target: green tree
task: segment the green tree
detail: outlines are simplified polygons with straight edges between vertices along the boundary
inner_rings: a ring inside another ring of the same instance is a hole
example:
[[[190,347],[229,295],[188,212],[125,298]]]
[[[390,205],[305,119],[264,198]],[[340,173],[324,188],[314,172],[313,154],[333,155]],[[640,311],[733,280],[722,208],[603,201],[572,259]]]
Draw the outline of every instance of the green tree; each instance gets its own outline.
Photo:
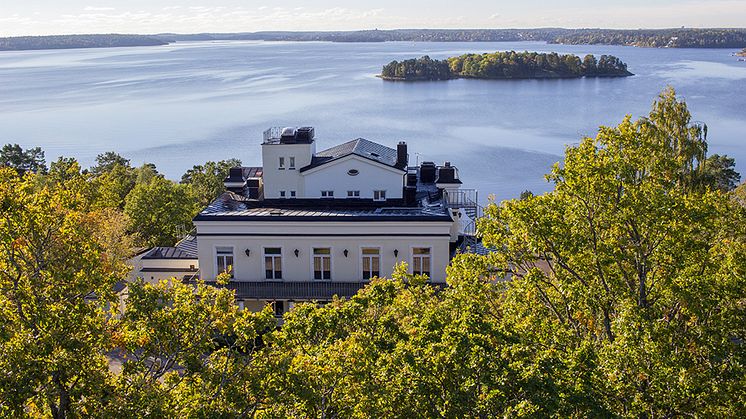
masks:
[[[109,151],[98,155],[95,160],[97,164],[91,167],[90,170],[92,174],[97,176],[112,170],[115,166],[120,165],[128,168],[132,166],[130,166],[130,160],[125,158],[113,151]]]
[[[699,189],[695,179],[702,171],[706,145],[701,127],[691,125],[687,107],[670,89],[660,96],[649,117],[633,122],[629,116],[617,127],[602,127],[595,139],[589,138],[566,150],[564,165],[556,164],[548,178],[555,183],[555,190],[540,196],[488,206],[479,227],[485,245],[496,248],[494,268],[507,273],[511,279],[502,300],[505,326],[513,328],[525,340],[546,349],[549,354],[560,353],[573,365],[586,365],[590,393],[600,408],[618,416],[737,416],[746,404],[746,352],[742,343],[746,325],[746,213],[721,192]]]
[[[735,159],[729,157],[725,155],[713,154],[706,159],[703,172],[701,175],[701,181],[703,185],[723,191],[729,191],[735,189],[739,183],[741,178],[739,173],[735,171]]]
[[[143,184],[150,183],[153,178],[158,177],[163,177],[163,175],[159,173],[154,163],[144,163],[143,165],[135,169],[134,168],[135,176],[135,184]]]
[[[114,333],[114,341],[124,357],[122,372],[116,378],[114,395],[102,413],[102,417],[252,417],[266,401],[262,382],[272,377],[259,353],[262,346],[261,336],[275,327],[275,320],[270,307],[258,313],[237,309],[232,290],[209,287],[200,282],[196,286],[164,281],[158,284],[139,282],[130,284],[128,302]]]
[[[151,246],[171,246],[185,233],[191,229],[191,220],[198,210],[194,200],[190,198],[188,188],[156,175],[147,183],[137,184],[127,196],[125,202],[124,211],[131,220],[130,230],[141,238],[144,244]]]
[[[103,354],[108,347],[107,305],[115,301],[114,284],[128,272],[122,260],[128,250],[128,240],[116,221],[112,221],[113,214],[90,211],[90,203],[84,191],[87,186],[84,177],[75,177],[53,187],[40,187],[33,174],[19,177],[14,170],[0,169],[0,281],[0,386],[0,414],[17,417],[27,415],[60,418],[89,415],[96,411],[107,390],[109,369]]]
[[[47,169],[43,151],[40,147],[36,147],[25,150],[21,148],[19,144],[5,144],[0,151],[0,167],[9,167],[15,169],[20,175],[28,171],[35,173],[45,173]]]
[[[241,166],[241,161],[236,159],[230,159],[217,162],[208,161],[203,165],[197,165],[187,171],[181,178],[181,183],[189,185],[192,193],[200,206],[205,207],[225,191],[224,180],[228,175],[231,168]]]

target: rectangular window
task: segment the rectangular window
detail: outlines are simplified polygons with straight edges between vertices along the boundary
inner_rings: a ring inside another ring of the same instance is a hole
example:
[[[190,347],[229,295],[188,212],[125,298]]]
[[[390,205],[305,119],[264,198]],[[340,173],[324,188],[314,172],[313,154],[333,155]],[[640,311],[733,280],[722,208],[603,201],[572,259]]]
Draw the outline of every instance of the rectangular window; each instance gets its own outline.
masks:
[[[285,305],[284,301],[276,301],[273,303],[274,307],[275,316],[278,317],[282,317],[285,311]]]
[[[282,279],[282,263],[281,248],[265,248],[264,251],[265,271],[265,275],[266,279],[273,279],[275,280]]]
[[[379,201],[387,200],[386,199],[386,190],[375,190],[374,193],[374,200]]]
[[[314,279],[319,280],[331,280],[331,248],[313,248],[313,259]]]
[[[296,198],[296,191],[290,191],[290,198]]]
[[[358,190],[353,190],[355,191],[349,190],[347,192],[347,197],[350,198],[359,198],[360,196],[360,191]]]
[[[334,191],[332,190],[323,190],[325,191],[321,191],[321,197],[324,198],[333,198],[334,196]]]
[[[217,273],[220,274],[226,272],[230,274],[231,278],[234,276],[233,269],[234,260],[232,247],[216,247],[216,253]]]
[[[380,248],[362,248],[362,271],[363,279],[369,279],[380,275]]]
[[[279,170],[284,170],[285,168],[285,158],[283,157],[279,157]]]
[[[281,198],[285,198],[286,196],[286,191],[282,190],[284,191],[280,191],[280,196]]]
[[[431,271],[431,248],[413,248],[413,274],[418,275],[427,275],[429,278]]]
[[[293,157],[289,157],[289,170],[295,170],[295,158]]]

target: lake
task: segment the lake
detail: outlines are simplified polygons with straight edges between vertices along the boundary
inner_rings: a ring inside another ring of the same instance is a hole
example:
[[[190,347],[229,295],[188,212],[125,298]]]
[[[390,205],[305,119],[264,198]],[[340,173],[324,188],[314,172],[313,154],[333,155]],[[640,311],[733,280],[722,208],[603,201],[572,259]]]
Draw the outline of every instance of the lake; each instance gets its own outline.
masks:
[[[168,178],[177,179],[196,163],[236,157],[248,165],[261,164],[260,144],[263,130],[271,126],[316,126],[318,150],[361,136],[393,147],[400,139],[409,142],[410,161],[451,161],[458,167],[466,187],[479,188],[482,199],[493,193],[498,200],[516,197],[526,188],[536,193],[551,189],[543,177],[569,144],[575,144],[584,136],[594,136],[598,126],[619,124],[625,114],[644,115],[659,92],[670,84],[685,98],[696,120],[708,123],[710,152],[735,156],[740,170],[746,173],[746,64],[731,56],[735,49],[648,49],[614,46],[569,46],[530,42],[479,43],[354,43],[240,42],[179,43],[158,47],[0,52],[0,143],[16,142],[25,147],[40,146],[46,151],[48,164],[60,155],[77,157],[86,168],[98,154],[113,149],[138,164],[153,162]],[[635,77],[612,79],[528,80],[458,80],[416,83],[388,83],[374,77],[386,62],[428,55],[438,59],[469,52],[490,52],[505,50],[614,55],[626,62]]]

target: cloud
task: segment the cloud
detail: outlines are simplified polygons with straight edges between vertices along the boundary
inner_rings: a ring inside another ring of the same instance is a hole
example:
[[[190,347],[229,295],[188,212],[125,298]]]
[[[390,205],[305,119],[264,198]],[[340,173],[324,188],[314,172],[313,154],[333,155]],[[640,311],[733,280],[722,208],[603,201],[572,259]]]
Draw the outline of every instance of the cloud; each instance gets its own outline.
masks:
[[[87,11],[112,11],[116,9],[112,7],[99,7],[91,6],[87,6],[82,10]]]

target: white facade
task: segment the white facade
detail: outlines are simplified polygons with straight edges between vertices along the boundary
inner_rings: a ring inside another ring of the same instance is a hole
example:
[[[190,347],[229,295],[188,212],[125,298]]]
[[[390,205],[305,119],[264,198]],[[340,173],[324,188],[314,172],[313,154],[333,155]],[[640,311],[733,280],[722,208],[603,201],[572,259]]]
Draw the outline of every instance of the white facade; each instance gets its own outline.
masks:
[[[275,199],[281,198],[280,191],[286,191],[288,198],[291,191],[295,191],[298,197],[305,196],[304,182],[298,169],[309,165],[315,151],[315,140],[309,143],[293,144],[266,143],[262,144],[264,198]]]
[[[260,309],[264,303],[274,301],[278,314],[290,307],[293,301],[329,301],[334,295],[351,296],[374,276],[390,278],[397,264],[406,263],[410,273],[427,275],[432,283],[444,285],[452,251],[465,242],[460,225],[464,222],[458,200],[466,196],[462,192],[448,194],[444,189],[459,190],[461,183],[454,168],[447,163],[439,167],[429,161],[417,167],[408,167],[407,143],[400,142],[393,148],[362,139],[356,139],[316,153],[312,127],[272,129],[265,132],[262,148],[262,167],[232,169],[224,184],[229,190],[201,212],[194,220],[197,232],[197,249],[201,279],[212,282],[228,265],[232,279],[227,286],[235,290],[239,305],[250,310]]]
[[[265,261],[265,248],[281,248],[282,281],[317,281],[314,277],[313,248],[330,249],[331,269],[331,282],[354,282],[363,280],[363,249],[379,249],[380,277],[390,277],[395,265],[405,261],[413,273],[413,249],[429,249],[430,255],[429,265],[430,277],[433,282],[445,282],[445,271],[450,255],[449,245],[452,222],[291,222],[287,221],[245,222],[238,221],[214,222],[198,221],[200,268],[202,279],[214,279],[217,275],[217,250],[228,247],[232,249],[234,257],[233,274],[235,281],[267,281]]]
[[[400,170],[355,155],[351,155],[324,165],[313,168],[301,174],[305,184],[305,198],[321,198],[321,191],[332,190],[335,198],[348,198],[348,191],[359,191],[359,195],[352,198],[375,199],[374,191],[385,191],[385,199],[402,199],[402,192],[404,171]]]

